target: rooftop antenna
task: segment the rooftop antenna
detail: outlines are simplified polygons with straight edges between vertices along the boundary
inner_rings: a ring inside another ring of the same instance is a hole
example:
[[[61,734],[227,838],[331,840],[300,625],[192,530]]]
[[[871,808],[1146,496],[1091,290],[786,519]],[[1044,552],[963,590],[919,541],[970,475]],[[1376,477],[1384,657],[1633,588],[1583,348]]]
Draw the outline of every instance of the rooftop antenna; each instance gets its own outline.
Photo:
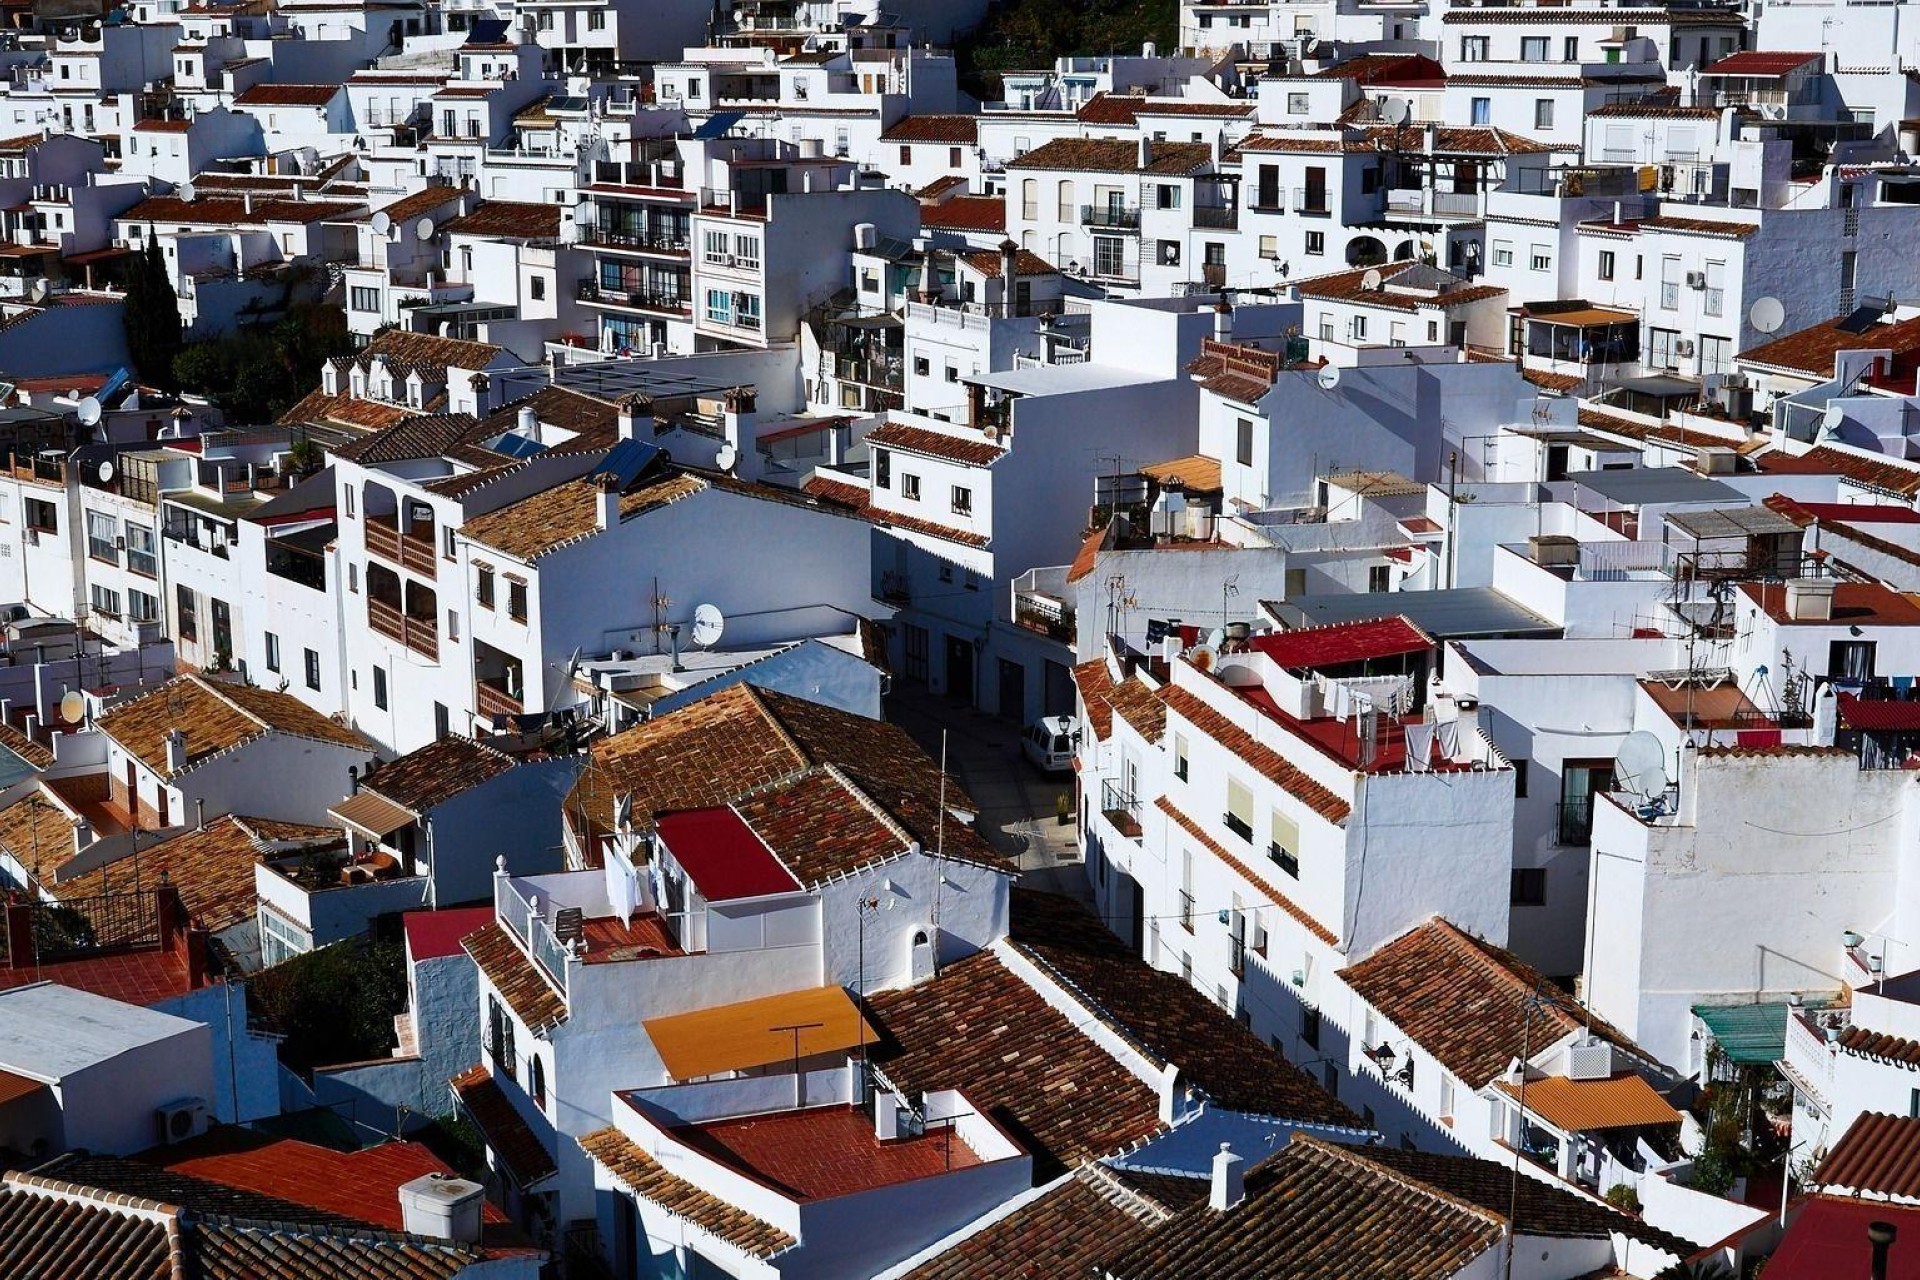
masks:
[[[1228,602],[1239,594],[1237,585],[1238,573],[1227,577],[1222,583],[1223,605],[1223,629],[1230,620],[1230,607]]]

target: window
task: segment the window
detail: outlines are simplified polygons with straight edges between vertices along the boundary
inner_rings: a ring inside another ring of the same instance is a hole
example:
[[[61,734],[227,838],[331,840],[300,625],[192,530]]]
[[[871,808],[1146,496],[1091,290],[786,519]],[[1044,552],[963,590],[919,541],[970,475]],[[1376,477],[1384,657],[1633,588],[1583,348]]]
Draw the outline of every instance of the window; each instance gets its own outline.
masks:
[[[1172,240],[1158,240],[1157,245],[1158,251],[1156,257],[1158,264],[1162,266],[1178,266],[1180,262],[1180,242]]]
[[[1273,260],[1278,258],[1277,241],[1277,236],[1271,235],[1260,235],[1258,239],[1258,256],[1263,259]]]
[[[120,592],[106,588],[100,584],[92,584],[90,590],[90,600],[92,612],[111,619],[118,619],[122,613]]]
[[[965,515],[971,515],[972,511],[971,492],[969,488],[954,485],[951,490],[951,509],[954,514]]]
[[[1191,933],[1194,927],[1194,897],[1193,856],[1190,850],[1183,849],[1181,864],[1180,923],[1185,930]],[[1191,969],[1184,971],[1186,977],[1191,978]]]
[[[1827,675],[1833,679],[1860,681],[1871,679],[1875,674],[1877,641],[1835,641],[1830,643]]]
[[[1299,861],[1300,835],[1298,823],[1290,817],[1275,809],[1271,814],[1269,857],[1290,876],[1297,879],[1299,875]]]
[[[1383,593],[1391,590],[1390,566],[1382,565],[1369,566],[1368,573],[1368,591],[1374,593]]]
[[[949,384],[957,383],[959,379],[959,367],[949,362],[945,367],[944,372],[944,380]]]
[[[546,1085],[543,1058],[536,1052],[530,1055],[529,1075],[530,1079],[530,1096],[536,1108],[544,1112],[546,1108]]]
[[[508,1019],[497,997],[489,994],[488,1003],[487,1042],[485,1047],[496,1066],[510,1079],[515,1078],[514,1041],[513,1023]]]
[[[524,623],[528,616],[527,586],[525,582],[509,579],[508,584],[508,615],[511,620]]]
[[[1310,95],[1304,92],[1290,92],[1287,96],[1287,113],[1293,115],[1307,115],[1311,114]]]
[[[1527,799],[1530,768],[1530,761],[1520,758],[1513,758],[1509,760],[1514,772],[1515,780],[1515,799]]]
[[[1704,276],[1705,285],[1703,305],[1704,313],[1709,316],[1722,316],[1724,309],[1726,274],[1726,264],[1722,261],[1707,261]]]
[[[761,299],[759,295],[748,293],[738,293],[734,296],[735,324],[740,327],[758,330],[761,326]]]
[[[890,452],[884,449],[875,449],[872,455],[873,461],[874,483],[875,487],[882,489],[890,488],[891,483],[890,472]]]
[[[731,325],[733,321],[732,301],[735,296],[731,291],[723,289],[708,289],[705,293],[705,316],[708,321],[716,324]]]
[[[1490,36],[1468,35],[1461,38],[1461,62],[1479,62],[1488,61],[1490,56]]]
[[[1309,1048],[1316,1049],[1320,1047],[1321,1013],[1318,1009],[1302,1004],[1300,1008],[1300,1038]]]
[[[1674,310],[1678,308],[1681,274],[1681,258],[1669,255],[1662,258],[1661,267],[1660,302],[1661,309]]]
[[[546,283],[545,278],[537,275],[529,277],[529,290],[531,299],[537,301],[546,299]]]
[[[495,577],[493,569],[487,566],[478,566],[477,571],[476,596],[478,607],[489,610],[495,608]]]
[[[1123,277],[1125,270],[1124,242],[1120,237],[1098,236],[1093,239],[1094,274],[1106,277]]]
[[[1038,220],[1038,182],[1035,178],[1023,179],[1021,186],[1022,206],[1022,218],[1029,221]]]
[[[703,237],[703,256],[706,263],[713,265],[726,265],[729,253],[730,236],[726,230],[707,230]]]
[[[159,602],[158,597],[136,589],[129,589],[128,594],[128,621],[139,623],[155,622],[159,620]]]
[[[1549,38],[1544,36],[1523,36],[1521,40],[1521,61],[1543,62],[1548,59]]]
[[[1510,267],[1513,263],[1513,247],[1510,241],[1497,240],[1493,242],[1492,257],[1493,265],[1500,267]]]
[[[264,634],[265,664],[268,671],[278,673],[281,669],[281,651],[279,637],[274,633],[268,632]]]
[[[1350,318],[1349,325],[1349,333],[1351,338],[1356,341],[1364,341],[1368,334],[1368,318],[1363,315],[1355,315]]]
[[[1604,281],[1611,281],[1615,279],[1616,269],[1616,256],[1614,251],[1608,250],[1603,250],[1598,253],[1597,270],[1598,278]]]
[[[374,666],[372,670],[372,682],[373,700],[376,708],[383,710],[388,709],[388,692],[387,675],[384,667]]]
[[[916,376],[928,376],[930,372],[930,360],[924,356],[915,356],[913,363]]]
[[[1491,99],[1487,97],[1475,97],[1471,99],[1470,112],[1471,116],[1470,123],[1476,126],[1486,126],[1490,124],[1491,108]]]
[[[948,163],[951,169],[959,170],[963,163],[961,147],[950,147]]]
[[[125,526],[125,534],[127,542],[127,570],[148,577],[157,577],[157,559],[154,530],[144,525],[130,523]]]
[[[197,641],[197,605],[195,593],[186,585],[176,584],[176,633],[178,638],[185,641]]]
[[[760,237],[753,235],[736,234],[734,238],[734,251],[735,265],[756,270],[760,265]]]
[[[434,733],[436,741],[447,738],[451,731],[450,709],[444,704],[436,701],[433,705],[434,723]]]
[[[911,146],[903,144],[899,148],[899,163],[903,166],[910,165],[912,161],[911,150]]]
[[[1251,466],[1253,462],[1253,444],[1254,432],[1252,420],[1240,417],[1236,422],[1236,435],[1235,458],[1239,466]]]
[[[1243,784],[1230,778],[1227,782],[1227,809],[1224,819],[1225,827],[1243,840],[1251,841],[1253,804],[1251,791]]]
[[[1174,737],[1174,754],[1173,773],[1177,779],[1184,782],[1188,780],[1188,742],[1184,735],[1176,733]]]
[[[1516,868],[1511,873],[1510,904],[1520,906],[1543,906],[1546,899],[1546,881],[1547,873],[1544,868]]]
[[[23,500],[23,512],[27,527],[31,530],[48,533],[57,533],[59,525],[58,510],[55,504],[36,498],[27,498]]]
[[[920,476],[910,473],[903,473],[901,477],[901,495],[905,500],[918,501],[921,495]]]
[[[1455,1087],[1452,1079],[1442,1073],[1440,1084],[1440,1117],[1442,1121],[1450,1124],[1453,1120],[1456,1102]]]
[[[592,31],[600,31],[606,28],[606,13],[604,9],[593,9],[588,12],[587,19],[587,30]]]
[[[350,292],[350,309],[363,312],[377,312],[380,308],[379,289],[372,287],[354,286]]]
[[[1554,128],[1554,114],[1555,104],[1552,98],[1542,98],[1535,101],[1534,119],[1535,129],[1548,130]]]
[[[1181,187],[1171,184],[1157,184],[1155,190],[1155,208],[1163,210],[1177,209],[1181,207]]]
[[[118,522],[112,515],[90,510],[85,512],[88,543],[88,555],[92,559],[118,565],[116,541],[118,534]]]
[[[305,682],[309,690],[317,691],[321,689],[320,655],[316,649],[303,649]]]
[[[1546,272],[1550,270],[1552,263],[1551,249],[1549,245],[1535,244],[1530,247],[1530,270],[1537,272]]]
[[[1305,233],[1304,242],[1304,253],[1310,256],[1320,256],[1325,254],[1325,232],[1310,230]]]

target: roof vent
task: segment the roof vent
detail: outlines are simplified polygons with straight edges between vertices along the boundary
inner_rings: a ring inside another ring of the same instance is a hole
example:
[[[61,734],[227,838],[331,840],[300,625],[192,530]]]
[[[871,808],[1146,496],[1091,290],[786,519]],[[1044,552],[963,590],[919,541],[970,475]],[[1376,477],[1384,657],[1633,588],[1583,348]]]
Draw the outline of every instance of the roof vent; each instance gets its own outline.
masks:
[[[405,1231],[410,1235],[463,1244],[474,1244],[480,1240],[484,1189],[480,1184],[443,1173],[432,1173],[402,1184],[398,1189]]]
[[[1833,599],[1837,584],[1834,579],[1801,577],[1788,580],[1786,584],[1786,612],[1792,621],[1831,621]]]

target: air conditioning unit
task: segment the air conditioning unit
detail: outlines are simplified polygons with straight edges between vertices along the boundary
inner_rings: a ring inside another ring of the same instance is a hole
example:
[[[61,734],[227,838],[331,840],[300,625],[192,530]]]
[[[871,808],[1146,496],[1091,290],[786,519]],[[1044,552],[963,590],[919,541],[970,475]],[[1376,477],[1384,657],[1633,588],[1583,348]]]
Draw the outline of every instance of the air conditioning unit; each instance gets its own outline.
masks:
[[[1704,289],[1706,285],[1706,278],[1704,272],[1687,272],[1685,278],[1686,286],[1693,289]]]
[[[1567,1077],[1572,1080],[1593,1080],[1610,1078],[1613,1071],[1613,1049],[1611,1043],[1589,1035],[1569,1046],[1567,1050]]]
[[[1677,356],[1681,358],[1689,358],[1693,356],[1695,351],[1695,342],[1690,339],[1680,339],[1675,344],[1674,349]]]
[[[209,1109],[205,1100],[197,1098],[183,1098],[155,1108],[156,1140],[162,1145],[174,1145],[199,1136],[207,1131],[209,1120]]]

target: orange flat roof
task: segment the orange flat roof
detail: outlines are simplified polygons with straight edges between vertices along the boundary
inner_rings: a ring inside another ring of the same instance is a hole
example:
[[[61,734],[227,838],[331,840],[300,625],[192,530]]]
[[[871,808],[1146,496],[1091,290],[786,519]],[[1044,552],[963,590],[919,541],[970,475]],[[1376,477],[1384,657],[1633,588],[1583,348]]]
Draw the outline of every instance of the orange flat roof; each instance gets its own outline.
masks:
[[[1641,1077],[1627,1072],[1607,1079],[1575,1080],[1559,1076],[1527,1081],[1524,1100],[1526,1111],[1566,1133],[1680,1123],[1682,1116]],[[1518,1100],[1519,1088],[1503,1080],[1496,1082],[1496,1089]]]
[[[794,1061],[796,1055],[803,1058],[878,1042],[880,1035],[861,1017],[851,997],[840,986],[828,986],[764,997],[712,1008],[644,1020],[644,1026],[671,1077],[681,1081]]]

